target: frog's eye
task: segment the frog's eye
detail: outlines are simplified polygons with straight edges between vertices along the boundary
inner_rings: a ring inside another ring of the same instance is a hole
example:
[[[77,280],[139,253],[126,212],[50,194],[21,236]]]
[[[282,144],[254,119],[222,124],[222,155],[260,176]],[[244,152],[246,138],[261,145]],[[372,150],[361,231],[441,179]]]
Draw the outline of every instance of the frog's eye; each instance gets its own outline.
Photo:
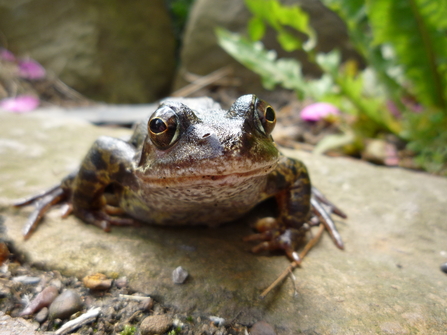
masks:
[[[262,100],[257,100],[255,106],[255,113],[254,117],[257,128],[263,133],[267,135],[270,135],[274,128],[276,123],[276,115],[274,109],[268,104]]]
[[[179,136],[179,124],[177,116],[173,110],[167,106],[163,106],[157,110],[151,117],[148,124],[148,131],[151,139],[155,146],[160,149],[163,150],[167,149],[174,144],[177,140]]]

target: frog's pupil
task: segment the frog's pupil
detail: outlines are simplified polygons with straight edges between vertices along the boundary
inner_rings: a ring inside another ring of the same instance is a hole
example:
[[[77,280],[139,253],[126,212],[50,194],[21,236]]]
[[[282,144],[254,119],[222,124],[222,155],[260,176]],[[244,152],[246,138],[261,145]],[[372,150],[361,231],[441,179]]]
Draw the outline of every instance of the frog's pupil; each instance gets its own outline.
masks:
[[[266,119],[271,122],[273,122],[275,119],[275,113],[273,109],[274,108],[268,107],[267,108],[265,114]]]
[[[160,119],[158,118],[154,118],[156,119],[151,120],[150,125],[150,129],[152,132],[157,134],[160,133],[164,132],[167,128],[166,124]]]

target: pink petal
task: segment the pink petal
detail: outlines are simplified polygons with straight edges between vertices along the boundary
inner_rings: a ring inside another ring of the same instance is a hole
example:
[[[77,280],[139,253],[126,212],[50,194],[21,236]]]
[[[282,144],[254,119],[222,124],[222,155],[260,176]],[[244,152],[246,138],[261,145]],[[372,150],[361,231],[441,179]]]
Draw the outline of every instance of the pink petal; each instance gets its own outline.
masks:
[[[20,77],[32,80],[39,79],[41,79],[45,77],[46,73],[45,69],[37,62],[31,59],[27,60],[21,61],[19,63],[19,73]]]
[[[13,53],[6,49],[2,48],[0,48],[0,59],[7,61],[14,62],[16,59]]]
[[[7,98],[0,101],[0,108],[10,112],[22,113],[31,111],[37,108],[40,102],[39,99],[33,96],[26,95],[23,95],[12,98]]]
[[[389,100],[387,101],[386,102],[386,106],[388,110],[389,110],[394,117],[399,118],[402,116],[402,112],[400,111],[398,107],[393,101]]]
[[[307,121],[318,121],[326,118],[331,115],[339,115],[340,111],[333,105],[328,103],[320,102],[321,103],[316,103],[309,105],[302,109],[300,116],[302,120]]]

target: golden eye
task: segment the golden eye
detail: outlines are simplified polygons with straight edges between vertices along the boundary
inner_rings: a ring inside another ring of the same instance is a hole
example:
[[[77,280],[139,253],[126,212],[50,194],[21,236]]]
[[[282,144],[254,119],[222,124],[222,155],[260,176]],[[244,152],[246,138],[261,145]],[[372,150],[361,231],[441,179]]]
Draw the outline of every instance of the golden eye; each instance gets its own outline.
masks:
[[[257,100],[255,106],[255,122],[259,130],[265,134],[270,135],[274,128],[276,123],[276,114],[273,108],[263,100]]]
[[[150,121],[149,125],[150,131],[155,134],[159,134],[167,130],[168,128],[168,127],[164,121],[159,118],[154,118]]]
[[[179,136],[179,122],[176,114],[173,109],[167,106],[162,106],[156,110],[149,120],[148,125],[148,132],[152,141],[156,147],[162,150],[168,149],[171,146],[178,140]]]

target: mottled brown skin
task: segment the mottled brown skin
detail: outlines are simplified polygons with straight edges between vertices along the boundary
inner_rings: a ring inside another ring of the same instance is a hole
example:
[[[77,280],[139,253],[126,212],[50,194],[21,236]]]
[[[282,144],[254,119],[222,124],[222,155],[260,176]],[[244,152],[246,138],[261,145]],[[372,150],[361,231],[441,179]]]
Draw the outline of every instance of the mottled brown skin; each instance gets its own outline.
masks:
[[[278,217],[261,219],[256,226],[259,233],[249,236],[246,240],[262,240],[254,251],[282,249],[291,258],[296,260],[295,245],[303,236],[308,227],[307,223],[311,217],[311,184],[306,167],[301,162],[281,155],[274,144],[271,134],[276,122],[275,114],[271,106],[253,95],[246,95],[239,98],[228,111],[220,110],[192,110],[179,101],[165,101],[150,118],[136,126],[134,134],[128,142],[109,137],[101,137],[93,145],[85,157],[78,171],[65,178],[59,186],[41,195],[19,204],[24,205],[40,199],[40,204],[28,223],[25,234],[29,235],[46,210],[55,203],[65,201],[70,204],[73,213],[87,223],[109,230],[111,225],[126,225],[141,222],[163,225],[194,225],[198,224],[215,226],[241,217],[265,199],[275,197],[278,205]]]

